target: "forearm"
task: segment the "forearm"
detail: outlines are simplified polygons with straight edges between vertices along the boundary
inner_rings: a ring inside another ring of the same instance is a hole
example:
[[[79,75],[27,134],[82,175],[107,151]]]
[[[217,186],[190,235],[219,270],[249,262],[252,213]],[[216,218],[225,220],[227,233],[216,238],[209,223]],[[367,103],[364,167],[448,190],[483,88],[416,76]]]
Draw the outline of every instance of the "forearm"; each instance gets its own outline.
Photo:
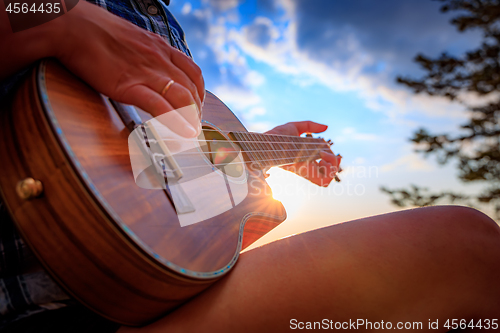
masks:
[[[12,31],[3,2],[0,7],[0,80],[4,79],[39,59],[46,57],[50,57],[55,55],[55,43],[57,42],[59,33],[56,28],[60,22],[55,22],[63,18],[61,17],[52,21],[33,28],[14,33]]]
[[[149,112],[155,117],[172,110],[195,104],[200,111],[205,89],[201,70],[191,59],[171,46],[160,36],[145,30],[97,6],[81,0],[70,12],[37,27],[14,33],[9,26],[7,14],[4,7],[0,4],[0,80],[6,78],[39,59],[47,57],[55,57],[70,71],[88,84],[97,91],[119,102],[134,105]],[[196,117],[186,118],[197,129],[200,125],[196,110]],[[168,96],[164,96],[163,90],[168,82],[174,82]],[[195,135],[197,130],[190,131]]]

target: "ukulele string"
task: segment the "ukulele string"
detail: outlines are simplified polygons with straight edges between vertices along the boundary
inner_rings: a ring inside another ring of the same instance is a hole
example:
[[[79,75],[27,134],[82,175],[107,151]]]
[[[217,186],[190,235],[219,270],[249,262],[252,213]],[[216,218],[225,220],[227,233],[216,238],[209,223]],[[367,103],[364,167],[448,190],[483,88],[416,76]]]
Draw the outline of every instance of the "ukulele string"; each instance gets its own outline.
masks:
[[[329,147],[329,144],[325,142],[317,142],[319,143],[311,142],[297,142],[291,141],[281,142],[255,141],[247,140],[249,141],[239,140],[225,140],[207,139],[203,140],[197,139],[199,140],[191,139],[184,139],[180,140],[176,139],[162,139],[161,141],[178,141],[201,142],[221,142],[244,143],[266,144],[275,145],[285,144],[304,145],[324,145],[328,147]]]
[[[224,152],[212,151],[181,152],[177,153],[173,153],[172,156],[178,155],[182,156],[183,155],[197,155],[201,153],[202,154],[217,154],[226,153],[228,154],[244,152],[245,153],[254,153],[258,154],[260,153],[264,154],[265,153],[288,152],[304,152],[308,153],[312,152],[316,152],[325,151],[322,149],[294,149],[272,150],[246,150],[243,149],[239,150],[233,150]],[[290,157],[285,157],[288,158],[292,158]]]
[[[250,138],[250,140],[232,140],[229,138],[229,142],[241,143],[245,143],[284,144],[302,144],[300,145],[324,144],[329,146],[327,142],[324,141],[324,139],[316,138],[311,138],[298,136],[288,135],[268,134],[249,132],[223,131],[207,129],[202,130],[203,133],[210,132],[221,133],[226,134],[238,134],[242,136],[245,135],[249,136],[251,135],[264,137],[265,139],[266,136],[291,140],[292,141],[276,141],[272,142],[266,141],[252,141],[254,140],[259,140],[255,138]],[[205,140],[186,139],[186,141],[197,141],[199,142],[214,141],[213,139]],[[161,141],[178,141],[180,140],[174,139],[164,139]],[[307,142],[304,140],[312,140],[315,142]],[[291,138],[298,139],[300,141],[295,141]],[[217,141],[225,141],[223,140],[214,140]]]
[[[262,164],[259,162],[280,161],[287,159],[264,159],[266,160],[247,161],[241,160],[243,161],[234,161],[227,163],[217,163],[204,164],[196,165],[184,166],[180,168],[181,170],[190,169],[209,168],[221,166],[223,167],[232,166],[239,164],[246,164],[254,162],[258,164]],[[309,157],[303,160],[301,159],[289,158],[293,160],[289,162],[280,163],[269,165],[261,165],[264,167],[268,167],[288,165],[305,162],[311,162],[315,160],[313,155],[312,159]],[[170,168],[166,171],[172,171]]]
[[[211,132],[229,134],[258,135],[262,135],[283,138],[313,140],[317,142],[281,141],[274,142],[243,140],[218,140],[210,139],[206,140],[184,139],[190,142],[222,143],[226,142],[231,143],[247,143],[250,147],[253,143],[255,146],[262,145],[293,145],[297,148],[297,145],[314,145],[316,148],[303,147],[298,149],[279,149],[269,150],[265,149],[257,150],[248,150],[242,149],[237,151],[233,150],[229,154],[244,152],[247,153],[256,153],[249,157],[254,161],[246,161],[242,159],[241,161],[232,161],[228,163],[215,163],[185,166],[180,169],[190,169],[216,166],[226,166],[238,164],[256,163],[260,164],[269,162],[273,162],[272,166],[287,165],[303,162],[312,161],[320,158],[319,152],[325,150],[330,150],[330,145],[322,139],[316,138],[307,138],[296,136],[272,134],[264,134],[248,132],[222,131],[208,129],[204,129],[202,133]],[[307,156],[289,156],[273,158],[266,158],[262,159],[256,154],[273,153],[277,152],[291,153],[298,155],[297,152],[306,152]],[[199,151],[197,152],[185,152],[173,154],[171,156],[194,155],[208,155],[217,154],[220,152],[209,152]],[[162,139],[163,142],[174,141],[180,141],[175,139]],[[155,142],[156,140],[152,139],[148,142]],[[324,147],[317,147],[320,145]],[[262,165],[265,167],[269,165]]]
[[[235,134],[246,135],[262,135],[266,136],[283,137],[289,137],[305,139],[320,140],[324,140],[320,138],[306,137],[304,137],[292,135],[288,135],[269,133],[261,133],[253,132],[233,131],[226,131],[211,129],[202,129],[203,132],[214,132],[226,134],[231,134],[231,133]],[[162,126],[164,126],[168,128],[168,126],[162,124]]]
[[[233,161],[226,163],[215,163],[195,165],[183,166],[181,168],[182,170],[187,169],[203,168],[215,166],[228,166],[238,164],[242,164],[255,163],[260,164],[263,162],[275,162],[271,165],[263,165],[263,167],[270,166],[276,166],[287,165],[304,162],[311,162],[315,160],[321,158],[317,152],[316,154],[311,154],[307,156],[299,157],[272,158],[268,159],[264,159],[260,160],[258,159],[251,161],[246,161],[242,158],[237,161],[235,161],[239,156],[235,157]],[[201,151],[198,155],[205,155]],[[173,171],[169,169],[168,171]]]

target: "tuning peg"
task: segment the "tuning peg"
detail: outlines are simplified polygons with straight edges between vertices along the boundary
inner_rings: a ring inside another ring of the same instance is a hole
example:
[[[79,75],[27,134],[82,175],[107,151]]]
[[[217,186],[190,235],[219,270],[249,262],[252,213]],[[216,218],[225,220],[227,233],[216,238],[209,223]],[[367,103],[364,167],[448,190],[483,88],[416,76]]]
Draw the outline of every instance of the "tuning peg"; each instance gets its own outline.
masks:
[[[311,133],[307,133],[306,136],[306,137],[311,138],[313,137]]]
[[[329,145],[330,146],[334,145],[333,144],[333,141],[329,139],[327,142]]]

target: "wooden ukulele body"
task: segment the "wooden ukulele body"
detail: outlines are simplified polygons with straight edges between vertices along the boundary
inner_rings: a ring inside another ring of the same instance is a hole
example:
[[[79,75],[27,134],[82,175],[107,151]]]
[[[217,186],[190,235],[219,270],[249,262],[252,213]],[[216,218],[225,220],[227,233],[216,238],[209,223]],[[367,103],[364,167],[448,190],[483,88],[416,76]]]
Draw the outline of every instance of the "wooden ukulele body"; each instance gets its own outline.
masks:
[[[0,154],[0,185],[2,196],[18,228],[43,265],[67,292],[96,312],[112,320],[129,325],[142,325],[155,320],[207,288],[234,266],[241,250],[281,223],[287,217],[282,204],[273,198],[260,170],[248,168],[248,196],[232,209],[199,223],[181,227],[176,211],[164,191],[143,189],[136,185],[132,174],[127,141],[129,133],[109,102],[54,61],[48,60],[42,62],[32,75],[2,107]],[[236,116],[215,96],[208,94],[202,114],[204,121],[223,131],[246,131]],[[16,183],[30,176],[43,184],[43,195],[28,200],[20,198],[16,192]],[[211,183],[200,181],[199,192],[205,195],[206,204],[217,206],[222,199],[211,191]]]

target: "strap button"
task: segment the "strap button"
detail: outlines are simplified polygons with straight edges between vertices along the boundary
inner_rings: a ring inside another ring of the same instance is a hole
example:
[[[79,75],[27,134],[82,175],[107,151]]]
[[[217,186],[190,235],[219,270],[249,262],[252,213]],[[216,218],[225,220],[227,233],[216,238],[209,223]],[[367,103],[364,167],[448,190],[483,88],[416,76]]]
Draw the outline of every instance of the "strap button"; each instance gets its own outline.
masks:
[[[18,182],[16,187],[16,191],[19,197],[24,200],[32,199],[37,197],[41,195],[43,191],[43,186],[41,182],[30,177],[25,179]]]

